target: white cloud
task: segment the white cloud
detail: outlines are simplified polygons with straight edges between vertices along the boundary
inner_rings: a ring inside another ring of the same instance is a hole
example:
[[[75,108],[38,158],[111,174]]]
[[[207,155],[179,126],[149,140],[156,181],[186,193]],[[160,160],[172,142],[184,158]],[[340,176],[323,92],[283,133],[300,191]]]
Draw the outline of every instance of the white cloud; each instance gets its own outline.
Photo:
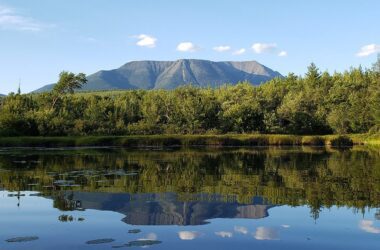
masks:
[[[255,233],[253,233],[254,238],[258,240],[274,240],[278,239],[278,235],[276,230],[270,228],[262,227],[258,227]]]
[[[0,29],[12,30],[27,31],[33,31],[35,32],[40,31],[47,27],[52,26],[50,25],[43,24],[31,18],[27,17],[24,16],[18,13],[14,10],[10,8],[2,6],[0,6]]]
[[[359,228],[364,231],[370,233],[376,234],[380,234],[380,228],[376,227],[373,226],[374,222],[370,220],[361,220],[359,223]]]
[[[242,49],[237,50],[232,53],[234,55],[241,55],[245,53],[246,51],[246,49],[244,48],[240,48]]]
[[[215,235],[219,236],[223,238],[231,238],[233,237],[233,233],[231,232],[223,231],[219,231],[221,232],[215,232]]]
[[[281,226],[281,227],[286,228],[290,228],[290,225],[284,224],[282,225]]]
[[[235,226],[234,229],[234,231],[242,234],[248,234],[248,229],[245,227],[239,226]]]
[[[223,52],[228,51],[232,48],[230,46],[226,45],[220,45],[222,46],[217,46],[212,49],[218,52]]]
[[[199,48],[199,47],[194,44],[191,42],[182,42],[177,45],[177,51],[184,52],[194,52],[200,49]]]
[[[286,57],[288,55],[287,51],[282,51],[278,53],[278,56],[281,57]]]
[[[369,44],[360,48],[359,52],[357,52],[356,56],[361,57],[365,57],[376,53],[380,53],[380,45],[376,44]]]
[[[252,48],[254,52],[258,54],[265,53],[269,53],[274,52],[277,48],[277,44],[273,43],[257,43],[253,44],[251,48]]]
[[[138,40],[136,44],[137,45],[143,47],[152,48],[156,47],[156,45],[157,39],[154,37],[150,35],[142,34],[134,36],[132,36]]]
[[[194,231],[180,231],[178,234],[180,239],[183,240],[193,240],[199,236],[199,233]]]

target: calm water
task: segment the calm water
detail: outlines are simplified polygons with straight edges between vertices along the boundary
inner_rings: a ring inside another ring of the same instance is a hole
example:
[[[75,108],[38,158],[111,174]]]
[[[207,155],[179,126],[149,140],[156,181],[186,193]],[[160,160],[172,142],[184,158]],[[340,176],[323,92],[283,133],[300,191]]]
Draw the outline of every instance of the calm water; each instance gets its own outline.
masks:
[[[0,249],[108,249],[117,248],[186,249],[359,249],[380,249],[380,149],[356,147],[342,151],[320,148],[272,148],[157,150],[91,149],[28,150],[0,149]]]

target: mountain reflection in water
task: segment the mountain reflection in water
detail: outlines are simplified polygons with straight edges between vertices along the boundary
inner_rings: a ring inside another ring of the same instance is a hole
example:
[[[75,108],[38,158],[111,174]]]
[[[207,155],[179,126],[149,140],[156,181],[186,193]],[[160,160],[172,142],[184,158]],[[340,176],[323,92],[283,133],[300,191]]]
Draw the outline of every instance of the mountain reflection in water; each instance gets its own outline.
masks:
[[[236,202],[229,202],[219,201],[221,197],[217,195],[200,194],[193,197],[192,201],[179,201],[176,193],[152,194],[122,194],[79,192],[70,192],[64,193],[63,197],[65,204],[72,204],[72,209],[91,209],[111,211],[117,212],[125,215],[123,222],[133,225],[202,225],[208,223],[207,220],[217,218],[235,218],[258,219],[263,218],[268,216],[268,209],[274,207],[264,203],[262,198],[258,197],[252,198],[252,204],[240,204]]]

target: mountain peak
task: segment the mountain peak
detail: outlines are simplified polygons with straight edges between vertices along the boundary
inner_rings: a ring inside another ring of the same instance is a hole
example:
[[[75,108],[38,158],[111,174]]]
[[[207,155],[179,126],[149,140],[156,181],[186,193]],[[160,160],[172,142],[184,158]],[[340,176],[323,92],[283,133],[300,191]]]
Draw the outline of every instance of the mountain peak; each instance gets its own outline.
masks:
[[[93,91],[98,90],[133,89],[172,89],[189,83],[202,87],[217,87],[227,83],[231,84],[235,84],[242,81],[247,81],[253,84],[257,85],[276,77],[282,77],[281,74],[255,61],[221,61],[217,62],[208,60],[198,59],[180,59],[173,61],[154,61],[150,60],[134,61],[128,62],[117,69],[109,70],[101,70],[87,77],[88,83],[84,86],[83,90]],[[40,92],[49,91],[53,85],[48,85],[34,92]]]

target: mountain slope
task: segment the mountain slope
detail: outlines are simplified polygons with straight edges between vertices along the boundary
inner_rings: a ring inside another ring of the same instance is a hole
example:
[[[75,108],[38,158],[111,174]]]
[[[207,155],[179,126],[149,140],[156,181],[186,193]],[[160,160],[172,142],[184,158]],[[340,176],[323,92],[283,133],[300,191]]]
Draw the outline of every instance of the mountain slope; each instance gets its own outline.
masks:
[[[255,61],[235,62],[228,61],[222,62],[215,62],[206,60],[184,59],[174,61],[138,61],[130,62],[117,69],[111,70],[103,70],[88,76],[88,83],[84,86],[83,90],[104,90],[127,89],[172,89],[182,85],[189,84],[204,87],[210,86],[215,87],[228,83],[235,84],[240,81],[247,81],[253,84],[259,84],[269,80],[275,77],[282,77],[281,74]],[[54,85],[48,85],[35,91],[36,92],[42,92],[51,90]]]
[[[38,93],[47,92],[52,90],[55,84],[50,84],[46,85],[32,92],[34,93]]]

